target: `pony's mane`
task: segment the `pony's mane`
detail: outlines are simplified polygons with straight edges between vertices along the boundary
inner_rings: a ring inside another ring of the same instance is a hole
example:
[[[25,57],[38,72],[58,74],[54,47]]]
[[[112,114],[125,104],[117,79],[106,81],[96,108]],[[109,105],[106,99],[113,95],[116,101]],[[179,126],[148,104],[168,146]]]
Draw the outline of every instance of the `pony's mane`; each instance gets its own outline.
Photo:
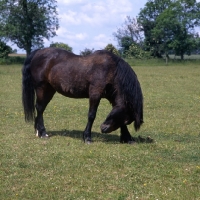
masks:
[[[115,80],[116,84],[118,84],[120,91],[123,95],[123,99],[125,104],[130,110],[132,114],[135,121],[134,125],[136,130],[138,130],[143,122],[143,97],[142,92],[139,81],[138,82],[137,76],[128,63],[126,63],[123,59],[119,58],[117,65],[116,72]]]

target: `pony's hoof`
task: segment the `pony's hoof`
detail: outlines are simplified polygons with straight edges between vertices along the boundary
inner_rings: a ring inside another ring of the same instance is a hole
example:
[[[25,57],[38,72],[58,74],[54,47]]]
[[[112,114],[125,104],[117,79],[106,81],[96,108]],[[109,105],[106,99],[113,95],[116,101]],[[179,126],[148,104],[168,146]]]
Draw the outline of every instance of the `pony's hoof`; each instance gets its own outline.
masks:
[[[85,140],[85,144],[89,144],[88,145],[92,144],[92,141],[90,140]]]
[[[128,141],[127,143],[131,145],[135,145],[137,143],[134,141]]]
[[[49,138],[48,134],[45,134],[43,135],[39,138],[45,139],[49,139]]]

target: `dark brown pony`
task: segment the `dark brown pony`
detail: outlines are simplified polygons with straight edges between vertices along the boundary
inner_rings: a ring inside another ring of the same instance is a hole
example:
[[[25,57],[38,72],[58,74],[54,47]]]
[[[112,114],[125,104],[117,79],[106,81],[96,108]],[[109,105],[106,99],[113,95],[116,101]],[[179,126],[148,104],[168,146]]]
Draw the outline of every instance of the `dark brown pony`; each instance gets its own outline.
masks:
[[[134,126],[136,131],[138,130],[143,122],[143,98],[140,85],[136,75],[129,65],[124,60],[110,52],[102,50],[97,51],[91,55],[85,56],[79,56],[58,48],[47,48],[33,51],[26,59],[22,71],[22,99],[25,116],[25,121],[35,121],[35,129],[39,137],[48,137],[44,124],[43,117],[43,112],[55,93],[55,91],[67,97],[76,98],[89,98],[89,104],[88,121],[85,129],[83,133],[84,142],[91,143],[91,131],[101,97],[109,100],[113,108],[100,128],[102,133],[109,133],[119,128],[121,129],[120,143],[130,143],[132,138],[126,126],[134,121]],[[35,108],[36,107],[37,114],[35,118]]]

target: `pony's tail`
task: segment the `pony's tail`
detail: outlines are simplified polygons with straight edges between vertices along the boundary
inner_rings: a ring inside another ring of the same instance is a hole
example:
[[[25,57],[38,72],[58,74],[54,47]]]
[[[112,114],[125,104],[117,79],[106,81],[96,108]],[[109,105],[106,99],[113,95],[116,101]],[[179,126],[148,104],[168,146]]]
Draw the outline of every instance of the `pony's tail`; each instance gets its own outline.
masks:
[[[135,118],[134,125],[135,131],[138,131],[139,130],[141,125],[144,123],[143,118],[143,96],[141,87],[139,82],[135,73],[134,72],[135,76],[135,77],[134,94],[135,101],[134,102],[134,106],[133,110],[135,111],[134,118]]]
[[[134,126],[135,130],[138,131],[139,130],[141,125],[144,123],[143,118],[143,103],[140,102],[137,108],[136,114],[137,113],[136,115],[135,113],[135,117]]]
[[[24,111],[25,119],[26,122],[33,121],[35,118],[35,93],[31,75],[30,68],[31,61],[37,51],[38,50],[35,50],[27,57],[24,63],[24,65],[22,69],[22,103]]]

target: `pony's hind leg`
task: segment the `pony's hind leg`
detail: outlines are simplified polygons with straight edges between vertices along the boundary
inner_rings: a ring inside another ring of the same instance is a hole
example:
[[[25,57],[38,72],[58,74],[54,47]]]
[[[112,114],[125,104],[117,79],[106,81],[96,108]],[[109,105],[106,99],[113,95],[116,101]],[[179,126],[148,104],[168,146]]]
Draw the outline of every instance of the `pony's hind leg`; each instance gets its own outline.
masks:
[[[43,113],[47,105],[50,101],[55,93],[55,91],[50,85],[46,85],[41,87],[40,87],[36,89],[36,97],[37,95],[36,103],[36,107],[37,115],[35,119],[35,124],[36,136],[43,138],[47,138],[48,136],[46,132],[45,125],[44,127]]]

